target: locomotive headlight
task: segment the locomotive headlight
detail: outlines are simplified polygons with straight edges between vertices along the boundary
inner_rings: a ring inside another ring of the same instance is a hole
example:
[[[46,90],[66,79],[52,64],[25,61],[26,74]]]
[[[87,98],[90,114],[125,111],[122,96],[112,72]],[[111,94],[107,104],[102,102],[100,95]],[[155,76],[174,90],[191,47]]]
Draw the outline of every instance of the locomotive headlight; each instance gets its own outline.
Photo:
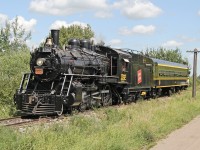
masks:
[[[38,58],[36,62],[36,63],[38,66],[42,66],[44,64],[45,60],[44,58]]]

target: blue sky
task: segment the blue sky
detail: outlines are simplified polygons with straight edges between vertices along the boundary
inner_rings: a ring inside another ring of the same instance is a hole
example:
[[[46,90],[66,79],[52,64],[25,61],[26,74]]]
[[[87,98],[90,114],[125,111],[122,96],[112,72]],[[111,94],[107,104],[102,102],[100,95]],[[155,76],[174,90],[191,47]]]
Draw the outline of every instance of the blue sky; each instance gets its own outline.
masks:
[[[95,38],[98,40],[102,40],[108,45],[115,47],[128,48],[136,50],[145,50],[147,47],[152,48],[157,48],[161,46],[168,48],[180,48],[183,56],[188,58],[192,67],[193,53],[186,53],[187,50],[194,50],[194,48],[200,49],[200,1],[194,0],[189,1],[183,0],[178,0],[174,1],[170,0],[166,1],[156,0],[116,0],[118,1],[110,0],[20,0],[8,0],[0,2],[0,24],[1,26],[6,19],[11,21],[17,16],[19,17],[19,21],[27,31],[32,31],[32,38],[27,44],[36,46],[48,35],[50,28],[57,28],[63,25],[68,26],[75,23],[84,26],[89,23],[95,33]],[[198,55],[198,68],[200,67],[200,58]],[[200,69],[198,69],[198,75],[200,74]]]

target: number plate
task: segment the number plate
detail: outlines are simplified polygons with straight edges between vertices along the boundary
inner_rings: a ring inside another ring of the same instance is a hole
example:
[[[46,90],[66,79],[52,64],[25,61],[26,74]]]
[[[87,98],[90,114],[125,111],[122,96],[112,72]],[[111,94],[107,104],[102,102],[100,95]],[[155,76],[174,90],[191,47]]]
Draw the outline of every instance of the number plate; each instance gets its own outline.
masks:
[[[121,81],[126,81],[126,74],[121,74]]]
[[[43,69],[41,68],[35,68],[35,74],[40,75],[44,74],[43,73]]]

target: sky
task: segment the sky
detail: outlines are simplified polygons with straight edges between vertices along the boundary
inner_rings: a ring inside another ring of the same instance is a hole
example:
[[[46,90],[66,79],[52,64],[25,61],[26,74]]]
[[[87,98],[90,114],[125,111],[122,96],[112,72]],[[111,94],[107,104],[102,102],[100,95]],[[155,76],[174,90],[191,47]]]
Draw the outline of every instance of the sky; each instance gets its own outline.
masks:
[[[31,31],[32,35],[32,39],[26,42],[31,47],[36,47],[48,36],[50,29],[57,29],[62,26],[69,26],[73,24],[77,24],[83,26],[90,25],[95,34],[95,39],[104,41],[106,45],[110,45],[111,47],[122,48],[127,48],[140,51],[145,50],[148,48],[157,48],[161,47],[173,49],[178,48],[181,50],[183,57],[188,58],[191,69],[193,65],[193,53],[189,53],[186,51],[193,51],[196,47],[200,52],[200,1],[194,0],[170,0],[166,1],[156,0],[20,0],[7,0],[0,2],[0,25],[4,24],[6,20],[11,21],[18,17],[18,21],[27,31]],[[197,74],[200,75],[200,54],[199,52]]]

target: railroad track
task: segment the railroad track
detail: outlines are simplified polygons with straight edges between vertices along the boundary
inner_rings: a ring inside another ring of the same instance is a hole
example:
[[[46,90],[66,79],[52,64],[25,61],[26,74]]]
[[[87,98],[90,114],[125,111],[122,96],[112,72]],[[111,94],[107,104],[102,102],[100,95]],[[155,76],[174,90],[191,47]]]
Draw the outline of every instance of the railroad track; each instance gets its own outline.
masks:
[[[64,120],[62,119],[67,118],[63,116],[61,117],[42,117],[35,119],[36,118],[24,119],[20,117],[14,117],[2,119],[0,119],[0,126],[6,126],[15,127],[28,126],[32,126],[34,124],[44,123],[48,123],[53,121]]]
[[[38,119],[23,119],[20,117],[14,117],[10,118],[0,119],[0,126],[11,126],[15,127],[22,126],[26,125],[31,124],[34,122],[38,122],[40,120]]]

